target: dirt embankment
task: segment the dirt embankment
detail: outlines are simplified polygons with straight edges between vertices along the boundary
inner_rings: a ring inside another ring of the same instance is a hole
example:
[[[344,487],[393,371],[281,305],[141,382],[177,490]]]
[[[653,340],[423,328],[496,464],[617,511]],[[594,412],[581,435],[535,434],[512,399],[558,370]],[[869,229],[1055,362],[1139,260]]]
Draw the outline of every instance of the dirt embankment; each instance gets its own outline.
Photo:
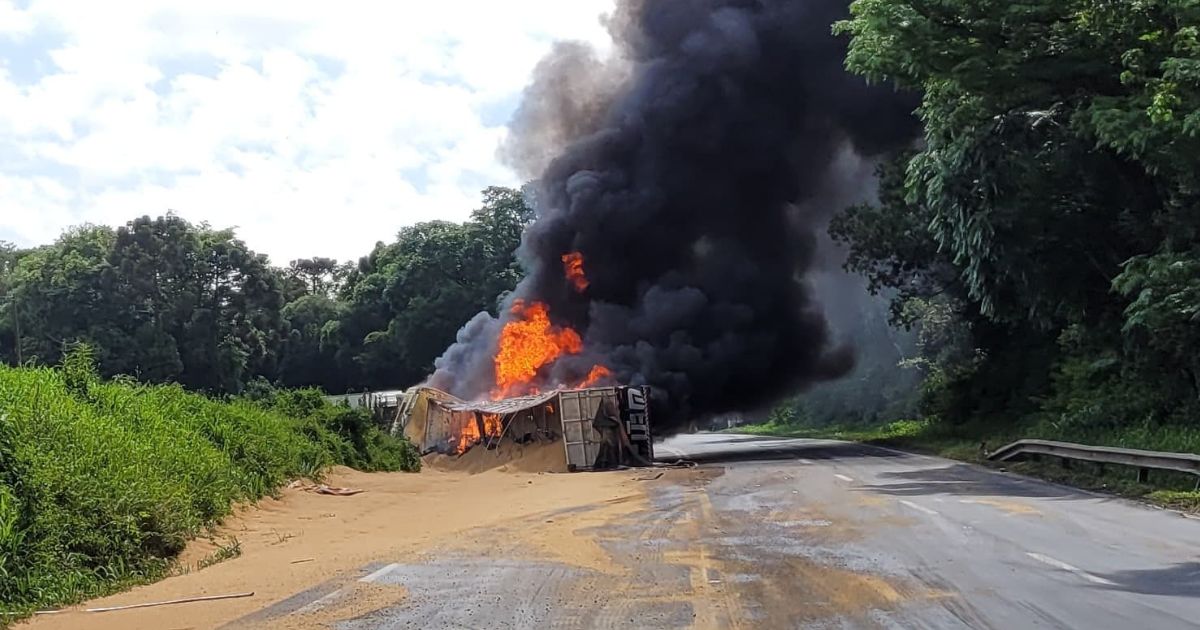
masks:
[[[296,488],[284,490],[282,496],[240,510],[217,531],[215,542],[197,541],[181,556],[182,574],[114,596],[92,601],[74,610],[254,591],[254,597],[103,613],[72,612],[37,617],[18,627],[38,630],[89,628],[103,630],[215,628],[309,588],[333,580],[351,580],[362,566],[375,562],[394,562],[414,558],[429,548],[471,543],[463,539],[510,522],[546,512],[606,502],[617,508],[641,497],[642,485],[631,480],[632,474],[536,474],[511,471],[540,465],[530,460],[500,464],[508,473],[485,465],[505,458],[481,448],[479,455],[462,463],[465,471],[486,470],[478,474],[432,470],[416,474],[395,473],[367,474],[345,469],[334,470],[326,481],[328,485],[363,489],[364,493],[347,497],[322,495]],[[404,597],[403,590],[378,590],[362,594],[363,606],[377,600],[382,606]],[[197,567],[222,547],[232,547],[235,538],[242,555],[201,569]],[[324,627],[327,622],[311,616],[306,627]],[[553,457],[548,449],[540,456]]]

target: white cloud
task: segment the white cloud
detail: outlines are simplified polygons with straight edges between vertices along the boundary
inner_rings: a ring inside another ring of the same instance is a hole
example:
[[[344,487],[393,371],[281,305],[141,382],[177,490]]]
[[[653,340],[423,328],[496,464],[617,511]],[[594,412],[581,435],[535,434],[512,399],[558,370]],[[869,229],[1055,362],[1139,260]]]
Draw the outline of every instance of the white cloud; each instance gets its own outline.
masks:
[[[64,227],[84,222],[119,224],[135,216],[173,210],[191,220],[238,227],[242,239],[279,262],[311,254],[355,258],[405,225],[434,218],[461,220],[476,205],[481,184],[516,184],[515,175],[496,160],[496,147],[507,132],[502,123],[537,62],[557,39],[583,39],[604,48],[608,39],[598,17],[610,9],[612,0],[520,0],[504,3],[475,0],[387,3],[265,0],[151,1],[32,0],[25,8],[0,0],[0,147],[0,237],[31,245],[52,240]],[[31,54],[51,61],[50,73],[19,81],[14,68],[28,66]]]
[[[0,34],[19,35],[27,34],[33,28],[34,22],[29,14],[18,9],[15,5],[10,2],[0,2]]]

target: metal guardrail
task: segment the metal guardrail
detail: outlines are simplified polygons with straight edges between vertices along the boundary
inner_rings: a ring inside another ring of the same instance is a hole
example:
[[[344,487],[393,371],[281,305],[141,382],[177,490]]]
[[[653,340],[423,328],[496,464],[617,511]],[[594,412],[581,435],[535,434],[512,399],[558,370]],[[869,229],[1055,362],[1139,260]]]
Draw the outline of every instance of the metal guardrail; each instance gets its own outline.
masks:
[[[1146,481],[1149,469],[1170,470],[1200,475],[1200,455],[1189,453],[1174,453],[1110,447],[1094,446],[1063,442],[1029,439],[1017,441],[1007,445],[988,455],[989,459],[996,461],[1009,461],[1026,456],[1049,456],[1062,458],[1065,466],[1068,460],[1078,460],[1094,462],[1101,464],[1116,464],[1138,468],[1138,481]]]

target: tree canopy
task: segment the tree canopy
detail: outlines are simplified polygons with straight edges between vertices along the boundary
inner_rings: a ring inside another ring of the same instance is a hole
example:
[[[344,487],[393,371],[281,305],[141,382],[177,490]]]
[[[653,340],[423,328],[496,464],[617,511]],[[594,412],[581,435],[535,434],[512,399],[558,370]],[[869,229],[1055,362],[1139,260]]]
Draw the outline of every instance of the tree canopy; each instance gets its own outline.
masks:
[[[869,277],[873,288],[898,290],[893,312],[917,326],[931,303],[950,306],[971,331],[970,369],[959,372],[963,395],[978,404],[983,383],[1001,383],[1025,397],[1020,407],[1041,399],[1040,409],[1070,418],[1120,415],[1120,421],[1183,418],[1198,406],[1200,382],[1190,345],[1196,343],[1200,214],[1200,3],[1193,0],[1034,0],[1010,4],[988,0],[858,0],[851,5],[852,17],[834,28],[851,38],[846,67],[874,81],[887,81],[922,94],[923,139],[882,166],[880,202],[850,209],[833,222],[832,233],[850,248],[849,267]],[[1138,409],[1111,401],[1119,381],[1123,397],[1136,385]],[[1087,410],[1065,389],[1095,392]],[[1015,365],[1031,368],[1013,375]]]
[[[480,310],[495,309],[497,296],[513,288],[521,273],[514,256],[523,228],[533,217],[520,191],[491,187],[483,192],[483,203],[464,224],[436,221],[404,228],[392,243],[380,243],[356,264],[318,257],[294,261],[279,269],[228,231],[194,224],[173,215],[139,218],[117,228],[83,226],[67,231],[53,244],[26,252],[0,243],[0,352],[8,363],[17,361],[15,321],[21,322],[21,358],[41,364],[58,363],[66,346],[83,341],[94,347],[99,368],[105,376],[124,374],[149,382],[178,382],[193,389],[237,395],[252,381],[263,380],[290,387],[319,386],[333,392],[413,385],[431,371],[433,360],[452,342],[459,326]]]

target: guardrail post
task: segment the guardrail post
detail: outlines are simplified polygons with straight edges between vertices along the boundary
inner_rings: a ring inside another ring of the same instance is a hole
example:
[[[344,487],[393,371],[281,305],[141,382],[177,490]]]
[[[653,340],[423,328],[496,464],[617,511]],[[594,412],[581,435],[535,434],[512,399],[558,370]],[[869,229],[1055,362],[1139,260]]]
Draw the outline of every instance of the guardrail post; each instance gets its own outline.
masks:
[[[1149,468],[1139,468],[1137,474],[1137,483],[1148,483],[1149,472]]]
[[[1071,469],[1072,465],[1071,464],[1071,460],[1063,456],[1060,460],[1061,467],[1064,469]]]

